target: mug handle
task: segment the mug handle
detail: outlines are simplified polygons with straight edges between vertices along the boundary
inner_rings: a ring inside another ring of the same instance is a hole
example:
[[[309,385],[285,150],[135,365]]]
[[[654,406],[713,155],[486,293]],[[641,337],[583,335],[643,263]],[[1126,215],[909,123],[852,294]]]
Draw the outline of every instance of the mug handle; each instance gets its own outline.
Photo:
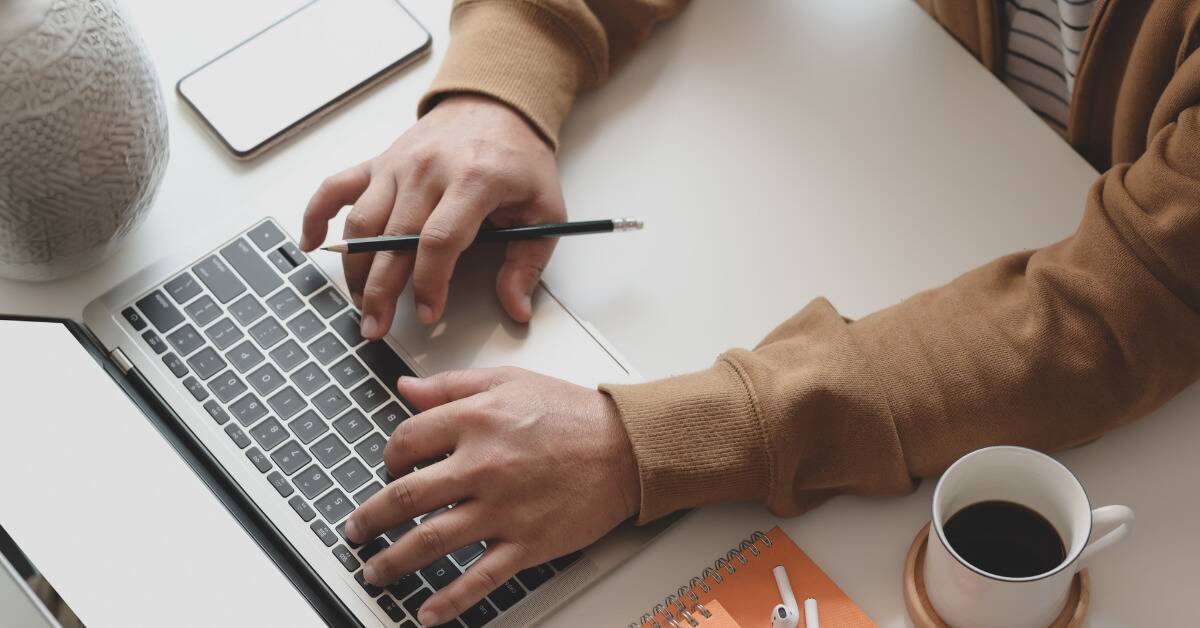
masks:
[[[1122,505],[1111,505],[1094,509],[1091,514],[1093,525],[1093,530],[1107,528],[1108,532],[1087,546],[1080,555],[1078,563],[1078,569],[1082,569],[1090,559],[1108,547],[1119,541],[1128,533],[1130,525],[1134,519],[1134,512],[1129,508]]]

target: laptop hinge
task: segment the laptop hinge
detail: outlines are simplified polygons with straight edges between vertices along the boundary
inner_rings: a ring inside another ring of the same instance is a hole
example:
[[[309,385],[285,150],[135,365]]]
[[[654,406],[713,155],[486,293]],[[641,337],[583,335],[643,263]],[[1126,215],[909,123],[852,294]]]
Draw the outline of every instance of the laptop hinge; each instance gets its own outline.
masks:
[[[128,375],[134,368],[133,364],[120,348],[115,348],[109,352],[109,357],[120,370],[123,375]]]

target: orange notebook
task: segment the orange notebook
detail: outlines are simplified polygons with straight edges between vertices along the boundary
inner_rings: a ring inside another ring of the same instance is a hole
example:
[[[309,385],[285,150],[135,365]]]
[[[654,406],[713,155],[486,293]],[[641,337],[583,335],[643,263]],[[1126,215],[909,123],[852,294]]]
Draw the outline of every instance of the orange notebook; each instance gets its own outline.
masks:
[[[870,627],[876,626],[866,615],[778,526],[766,533],[756,532],[674,593],[632,625],[644,628],[770,628],[771,609],[782,601],[771,569],[778,565],[785,565],[796,598],[803,613],[803,601],[809,597],[817,599],[821,628]]]

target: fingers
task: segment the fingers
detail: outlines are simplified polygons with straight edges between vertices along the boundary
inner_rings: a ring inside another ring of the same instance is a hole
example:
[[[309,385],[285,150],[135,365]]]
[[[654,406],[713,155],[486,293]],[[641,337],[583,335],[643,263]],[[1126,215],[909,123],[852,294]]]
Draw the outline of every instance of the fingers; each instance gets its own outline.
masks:
[[[402,477],[412,469],[415,464],[453,451],[459,439],[458,423],[454,420],[456,415],[469,410],[463,407],[448,406],[419,414],[400,423],[393,432],[385,448],[384,455],[385,463],[393,477]]]
[[[468,486],[455,477],[455,462],[448,460],[398,478],[372,496],[347,519],[346,533],[350,540],[356,543],[363,543],[413,518],[467,498],[469,494]],[[453,551],[462,545],[453,547],[449,551]]]
[[[512,242],[508,244],[506,259],[497,276],[496,289],[502,305],[510,317],[519,322],[528,322],[532,316],[532,295],[537,286],[543,272],[550,259],[556,244],[556,239],[535,240]]]
[[[362,301],[363,317],[361,334],[368,339],[377,339],[386,334],[394,318],[397,300],[407,282],[413,266],[415,254],[411,252],[387,251],[375,254],[364,286]],[[383,235],[400,235],[417,233],[437,202],[439,189],[435,186],[419,181],[409,181],[396,196],[394,207],[383,231]]]
[[[395,199],[396,188],[394,179],[384,176],[373,179],[356,203],[346,219],[342,236],[347,239],[377,236],[382,232],[386,224]],[[374,255],[369,253],[343,254],[343,268],[348,288],[356,305],[361,306],[363,289]]]
[[[490,536],[489,518],[480,516],[479,508],[475,503],[467,501],[434,517],[427,518],[414,528],[405,533],[391,546],[370,559],[364,567],[364,577],[373,584],[385,586],[406,575],[428,566],[456,550]]]
[[[475,238],[484,216],[494,210],[500,197],[499,186],[457,184],[449,187],[423,227],[413,270],[412,280],[418,318],[426,324],[440,319],[446,303],[450,279],[459,256]]]
[[[448,371],[424,378],[402,377],[398,383],[399,392],[419,410],[424,411],[489,390],[515,377],[517,370],[508,368],[491,368]]]
[[[371,179],[368,161],[325,179],[311,198],[304,213],[301,243],[300,248],[306,252],[310,252],[322,243],[327,235],[328,221],[336,215],[344,206],[354,203],[368,187]]]
[[[527,553],[521,546],[511,543],[499,543],[489,546],[482,557],[478,560],[459,577],[425,601],[418,615],[419,622],[426,626],[434,626],[461,614],[474,604],[486,596],[512,577],[523,567]]]

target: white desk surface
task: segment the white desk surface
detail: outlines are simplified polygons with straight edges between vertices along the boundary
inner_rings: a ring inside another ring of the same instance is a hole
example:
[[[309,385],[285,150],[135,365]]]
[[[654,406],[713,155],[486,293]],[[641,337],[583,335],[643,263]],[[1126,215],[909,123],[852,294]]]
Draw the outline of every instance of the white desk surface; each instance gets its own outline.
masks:
[[[647,221],[646,232],[609,238],[577,238],[561,245],[546,278],[567,303],[596,326],[649,378],[702,368],[723,348],[751,345],[812,298],[824,294],[847,316],[859,317],[1010,251],[1047,244],[1072,233],[1095,172],[909,0],[759,1],[697,3],[667,26],[603,90],[583,96],[563,135],[561,158],[567,202],[575,220],[632,214]],[[172,250],[171,241],[215,222],[272,213],[295,226],[309,194],[325,176],[380,152],[414,120],[414,104],[429,83],[447,44],[448,2],[417,0],[406,3],[434,35],[434,55],[308,132],[248,165],[226,157],[172,92],[175,79],[301,4],[301,0],[170,2],[123,0],[158,63],[171,115],[171,162],[154,212],[121,252],[90,273],[45,286],[0,281],[0,311],[79,317],[85,304],[120,279]],[[1193,448],[1200,436],[1200,389],[1194,387],[1148,419],[1060,457],[1080,476],[1096,504],[1125,502],[1139,514],[1132,536],[1093,563],[1092,626],[1193,624],[1194,565],[1200,562],[1194,519],[1200,512]],[[928,517],[932,481],[914,495],[890,499],[842,497],[781,526],[882,626],[907,626],[899,574],[909,542]],[[549,625],[625,625],[750,532],[777,523],[774,517],[752,505],[727,505],[693,513],[638,558],[596,585],[550,620]]]

